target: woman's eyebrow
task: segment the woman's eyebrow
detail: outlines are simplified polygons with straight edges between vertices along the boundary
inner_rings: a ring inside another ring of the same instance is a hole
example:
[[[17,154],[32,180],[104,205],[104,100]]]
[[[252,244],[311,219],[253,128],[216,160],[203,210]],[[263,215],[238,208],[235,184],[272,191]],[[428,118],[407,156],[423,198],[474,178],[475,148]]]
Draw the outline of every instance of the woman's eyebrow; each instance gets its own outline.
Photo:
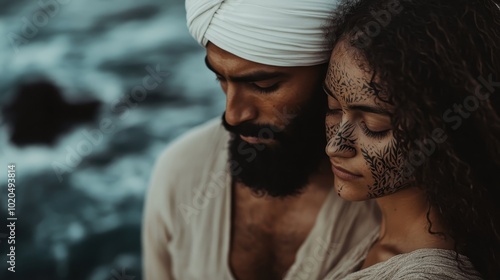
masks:
[[[349,105],[348,108],[350,110],[355,110],[370,113],[379,114],[389,116],[393,115],[389,111],[379,107],[375,107],[367,105],[355,104],[357,105]]]
[[[353,110],[360,111],[370,113],[379,114],[388,116],[392,116],[391,112],[382,108],[368,105],[360,104],[351,104],[346,107],[351,111],[355,111]],[[323,89],[326,94],[331,97],[338,101],[338,100],[334,95],[329,89],[326,84],[323,84]]]

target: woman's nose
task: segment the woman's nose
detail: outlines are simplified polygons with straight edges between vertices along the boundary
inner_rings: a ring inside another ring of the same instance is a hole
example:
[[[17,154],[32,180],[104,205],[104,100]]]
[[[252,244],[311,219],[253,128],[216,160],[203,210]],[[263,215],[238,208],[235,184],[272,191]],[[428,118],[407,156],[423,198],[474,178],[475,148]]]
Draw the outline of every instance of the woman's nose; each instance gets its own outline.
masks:
[[[355,127],[352,123],[347,121],[339,124],[338,130],[335,131],[328,141],[326,148],[326,152],[329,157],[340,157],[345,158],[354,157],[356,154],[356,150],[355,146],[357,140],[355,136]]]

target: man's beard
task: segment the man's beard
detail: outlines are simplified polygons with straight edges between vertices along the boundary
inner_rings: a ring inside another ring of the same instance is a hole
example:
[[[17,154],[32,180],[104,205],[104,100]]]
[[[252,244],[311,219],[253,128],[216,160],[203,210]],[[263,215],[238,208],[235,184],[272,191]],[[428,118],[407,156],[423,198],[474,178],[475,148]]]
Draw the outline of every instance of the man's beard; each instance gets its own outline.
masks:
[[[326,156],[324,151],[326,143],[324,120],[325,116],[326,100],[322,98],[325,94],[316,93],[312,100],[307,103],[293,119],[288,119],[284,129],[279,129],[272,125],[261,125],[249,123],[243,123],[234,127],[227,123],[223,114],[222,119],[223,125],[231,134],[231,139],[229,143],[229,155],[232,165],[238,166],[232,172],[233,179],[242,183],[258,195],[269,195],[273,197],[285,197],[300,194],[304,187],[308,184],[310,176],[317,171],[320,163]],[[275,140],[273,144],[251,144],[241,139],[239,135],[253,137],[258,137]]]

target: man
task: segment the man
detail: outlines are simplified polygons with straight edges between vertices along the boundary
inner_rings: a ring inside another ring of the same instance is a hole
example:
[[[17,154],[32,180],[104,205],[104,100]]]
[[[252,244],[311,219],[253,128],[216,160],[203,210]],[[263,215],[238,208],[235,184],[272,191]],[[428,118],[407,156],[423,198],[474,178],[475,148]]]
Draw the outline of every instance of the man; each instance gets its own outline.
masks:
[[[378,224],[378,211],[371,202],[353,204],[342,200],[332,191],[333,177],[328,160],[324,152],[325,143],[324,118],[326,99],[321,87],[330,53],[323,31],[334,7],[330,0],[254,0],[238,1],[188,0],[186,4],[188,25],[192,36],[207,49],[206,64],[216,75],[226,96],[226,110],[222,117],[194,129],[176,141],[160,156],[153,174],[145,208],[143,232],[144,279],[321,279],[335,266],[343,255]]]

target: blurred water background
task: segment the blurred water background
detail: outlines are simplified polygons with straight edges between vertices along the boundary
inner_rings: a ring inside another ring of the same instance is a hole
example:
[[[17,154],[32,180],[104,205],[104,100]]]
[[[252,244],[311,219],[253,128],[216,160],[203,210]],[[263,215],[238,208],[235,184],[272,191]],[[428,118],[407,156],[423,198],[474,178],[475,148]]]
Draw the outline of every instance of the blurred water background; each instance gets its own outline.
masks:
[[[203,63],[204,51],[190,36],[186,27],[183,0],[68,0],[14,1],[0,0],[0,104],[3,110],[0,127],[0,279],[57,279],[124,280],[141,279],[140,229],[144,196],[154,161],[169,142],[190,128],[221,114],[224,108],[224,99],[212,74]],[[10,162],[16,164],[16,273],[7,271],[7,215],[7,166]]]

